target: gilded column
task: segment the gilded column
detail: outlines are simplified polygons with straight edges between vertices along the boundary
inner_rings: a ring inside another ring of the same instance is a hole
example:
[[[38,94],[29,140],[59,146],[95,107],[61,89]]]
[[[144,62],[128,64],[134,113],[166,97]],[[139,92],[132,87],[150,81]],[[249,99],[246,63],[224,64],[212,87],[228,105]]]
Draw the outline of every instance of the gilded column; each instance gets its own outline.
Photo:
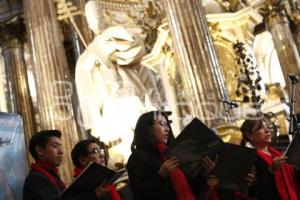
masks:
[[[28,144],[29,139],[36,130],[35,122],[32,103],[30,95],[26,69],[24,61],[22,44],[19,39],[15,38],[9,38],[4,42],[2,44],[3,51],[2,52],[4,58],[6,71],[6,75],[13,98],[12,100],[14,107],[12,111],[21,114],[23,119],[24,131],[26,143]]]
[[[300,0],[293,0],[288,4],[291,5],[287,8],[286,9],[289,14],[289,18],[292,22],[291,30],[294,37],[295,42],[299,53],[300,55]]]
[[[5,70],[5,66],[4,59],[1,52],[0,59],[0,91],[0,110],[3,112],[8,112],[7,99],[7,82]],[[0,51],[2,52],[2,48]]]
[[[292,33],[294,37],[295,43],[299,53],[300,55],[300,23],[296,23],[298,24],[295,24],[294,29],[293,27]]]
[[[24,0],[23,3],[28,35],[31,47],[33,60],[33,66],[36,80],[38,112],[40,123],[40,129],[58,129],[62,131],[62,139],[65,155],[65,159],[61,170],[63,179],[68,183],[72,178],[72,171],[73,166],[70,157],[70,151],[74,145],[78,140],[73,107],[71,101],[71,97],[74,91],[70,78],[68,66],[62,41],[63,39],[58,25],[56,13],[55,4],[53,0]]]
[[[269,9],[266,16],[266,21],[267,27],[272,36],[277,53],[279,60],[283,73],[288,91],[290,98],[291,96],[291,82],[289,81],[288,74],[300,75],[300,63],[298,50],[292,35],[288,18],[284,9],[281,7],[280,2],[278,4],[277,2],[273,3],[271,1],[268,7]],[[300,112],[300,87],[296,87],[295,95],[297,104],[295,106],[296,112]]]
[[[4,62],[4,67],[6,86],[6,90],[5,94],[6,102],[7,112],[13,113],[17,113],[16,96],[14,92],[14,85],[12,65],[16,66],[15,65],[13,46],[12,44],[13,42],[9,32],[7,32],[1,34],[1,42],[2,54]]]
[[[12,113],[16,113],[17,112],[16,103],[16,98],[13,89],[13,81],[11,77],[12,75],[11,69],[8,63],[10,61],[9,54],[5,49],[5,52],[2,48],[2,54],[4,62],[5,68],[4,66],[5,79],[6,87],[5,96],[5,100],[7,111],[8,112]],[[3,49],[3,42],[1,46]]]
[[[221,116],[224,110],[224,106],[219,101],[219,99],[227,99],[227,92],[225,88],[224,79],[219,66],[211,37],[209,31],[201,0],[164,0],[166,10],[174,43],[175,51],[179,64],[182,77],[185,83],[185,88],[193,114],[206,122],[206,124],[211,125]]]

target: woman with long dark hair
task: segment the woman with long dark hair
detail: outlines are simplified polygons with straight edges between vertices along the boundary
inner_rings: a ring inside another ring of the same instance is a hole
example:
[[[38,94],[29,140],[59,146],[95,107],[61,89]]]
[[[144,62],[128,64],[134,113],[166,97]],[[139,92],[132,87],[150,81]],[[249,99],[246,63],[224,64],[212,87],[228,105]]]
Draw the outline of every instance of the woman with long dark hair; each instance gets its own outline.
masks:
[[[178,161],[175,157],[167,158],[164,156],[164,152],[169,144],[171,143],[174,138],[169,121],[165,112],[151,111],[141,115],[137,122],[134,134],[134,138],[131,147],[132,153],[127,164],[127,168],[129,176],[129,180],[134,198],[136,200],[195,200],[201,191],[201,185],[199,181],[187,180],[187,179],[184,173],[178,166],[179,165]]]

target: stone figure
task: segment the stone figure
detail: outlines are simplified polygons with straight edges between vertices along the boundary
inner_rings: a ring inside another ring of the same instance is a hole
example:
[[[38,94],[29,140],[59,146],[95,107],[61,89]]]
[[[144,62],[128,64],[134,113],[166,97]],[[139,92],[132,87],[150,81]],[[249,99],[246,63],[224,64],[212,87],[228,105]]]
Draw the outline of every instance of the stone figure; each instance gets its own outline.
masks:
[[[130,146],[133,136],[133,130],[140,114],[150,110],[161,108],[161,96],[158,90],[157,85],[159,81],[152,70],[141,66],[139,63],[145,53],[141,31],[138,29],[130,29],[120,26],[113,26],[101,31],[99,25],[99,18],[101,9],[97,1],[88,1],[85,6],[85,13],[89,28],[94,32],[95,37],[78,59],[76,66],[75,78],[81,112],[83,121],[82,125],[85,130],[90,130],[93,136],[98,137],[109,146],[109,156],[110,154],[109,166],[114,167],[118,164],[125,164],[130,153]]]

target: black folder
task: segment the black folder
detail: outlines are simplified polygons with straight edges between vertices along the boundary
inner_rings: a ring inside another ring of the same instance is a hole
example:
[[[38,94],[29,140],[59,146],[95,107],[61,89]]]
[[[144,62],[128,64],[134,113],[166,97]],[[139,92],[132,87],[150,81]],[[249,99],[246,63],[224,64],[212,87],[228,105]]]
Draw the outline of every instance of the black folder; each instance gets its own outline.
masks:
[[[192,178],[200,174],[203,169],[202,164],[202,160],[204,156],[209,156],[214,157],[218,153],[224,148],[224,142],[209,128],[204,124],[197,118],[194,118],[183,130],[177,137],[174,142],[170,144],[166,152],[166,157],[171,157],[175,156],[178,159],[180,168],[183,170],[188,177]]]
[[[288,146],[284,154],[288,157],[288,158],[287,162],[294,165],[300,165],[300,134],[298,133],[294,135],[292,140]]]
[[[216,175],[219,180],[218,186],[221,187],[237,191],[242,191],[246,187],[246,183],[245,178],[249,172],[250,174],[255,164],[256,158],[256,151],[252,148],[248,148],[243,146],[226,143],[225,147],[218,157],[218,160],[215,167],[210,174]]]
[[[91,162],[80,174],[79,176],[75,178],[69,186],[64,190],[60,196],[60,199],[68,199],[75,196],[82,194],[87,194],[92,192],[100,185],[105,181],[107,183],[112,183],[118,179],[123,173],[123,171],[121,172],[116,172],[95,162]]]

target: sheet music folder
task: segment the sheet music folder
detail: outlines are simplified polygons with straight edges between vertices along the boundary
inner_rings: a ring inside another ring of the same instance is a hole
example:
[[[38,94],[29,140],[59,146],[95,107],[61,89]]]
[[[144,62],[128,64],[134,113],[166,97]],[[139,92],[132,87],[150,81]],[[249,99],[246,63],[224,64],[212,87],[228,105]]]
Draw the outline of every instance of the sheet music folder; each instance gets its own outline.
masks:
[[[174,156],[178,159],[180,168],[184,171],[187,176],[191,177],[197,176],[203,169],[201,161],[204,156],[214,156],[223,149],[224,143],[213,131],[204,124],[197,118],[194,118],[183,130],[175,139],[173,143],[169,145],[165,155],[170,158]]]
[[[76,196],[77,195],[92,192],[104,181],[106,181],[106,183],[112,183],[118,179],[123,173],[124,172],[116,172],[112,170],[94,162],[91,162],[80,174],[79,176],[75,178],[69,186],[64,190],[60,196],[60,199],[65,199]]]
[[[300,134],[298,133],[296,133],[293,137],[292,141],[291,141],[286,150],[284,153],[284,155],[288,157],[288,158],[287,162],[294,165],[300,165]]]
[[[241,191],[246,185],[245,178],[247,174],[251,172],[255,164],[256,158],[256,153],[255,149],[249,148],[243,146],[226,143],[225,147],[219,155],[218,160],[215,167],[210,174],[216,175],[219,180],[218,186],[221,187],[237,191]]]

